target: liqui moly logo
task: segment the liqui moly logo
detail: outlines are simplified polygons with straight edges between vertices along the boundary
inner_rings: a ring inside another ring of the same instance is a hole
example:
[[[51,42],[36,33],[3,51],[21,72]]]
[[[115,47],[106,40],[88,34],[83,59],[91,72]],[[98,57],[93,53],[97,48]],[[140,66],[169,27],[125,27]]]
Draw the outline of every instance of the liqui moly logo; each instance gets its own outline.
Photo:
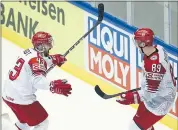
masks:
[[[90,72],[94,73],[99,76],[116,85],[123,88],[128,89],[129,89],[130,85],[130,53],[129,49],[130,45],[130,40],[129,36],[125,34],[117,28],[116,27],[112,27],[108,25],[105,23],[101,23],[93,32],[89,34],[87,43],[88,63],[88,68]],[[88,31],[95,24],[96,20],[90,17],[88,19]]]

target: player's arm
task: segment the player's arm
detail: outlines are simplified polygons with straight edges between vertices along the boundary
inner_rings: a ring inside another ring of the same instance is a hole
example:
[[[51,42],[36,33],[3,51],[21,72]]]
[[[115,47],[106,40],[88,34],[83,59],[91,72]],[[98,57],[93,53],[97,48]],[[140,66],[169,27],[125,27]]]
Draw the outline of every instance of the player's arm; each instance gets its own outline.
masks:
[[[67,84],[66,80],[64,81],[65,80],[60,80],[48,81],[48,79],[46,77],[46,70],[47,66],[45,61],[43,59],[35,58],[34,58],[29,61],[29,66],[32,73],[32,86],[37,89],[42,89],[49,90],[53,93],[61,94],[67,96],[72,93],[70,92],[72,89],[70,84]]]
[[[54,55],[50,55],[46,60],[48,64],[49,67],[47,71],[46,70],[47,73],[51,71],[56,65],[60,67],[65,63],[66,60],[67,62],[67,59],[63,56],[60,54],[56,54]]]
[[[120,103],[121,104],[127,105],[132,104],[139,104],[141,101],[141,99],[138,92],[142,90],[137,90],[132,92],[130,91],[126,92],[126,93],[121,95],[121,96],[118,97],[116,101]]]

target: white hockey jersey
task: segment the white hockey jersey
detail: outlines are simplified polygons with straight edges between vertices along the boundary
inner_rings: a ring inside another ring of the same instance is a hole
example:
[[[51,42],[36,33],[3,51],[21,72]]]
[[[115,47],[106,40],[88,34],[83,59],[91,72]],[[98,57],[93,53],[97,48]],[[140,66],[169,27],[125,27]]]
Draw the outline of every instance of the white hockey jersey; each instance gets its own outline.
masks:
[[[175,100],[176,96],[176,82],[174,78],[173,72],[173,68],[172,67],[168,61],[168,56],[166,51],[160,46],[156,46],[154,47],[158,50],[149,56],[144,56],[143,61],[143,77],[141,85],[141,89],[142,90],[138,91],[142,101],[143,101],[145,105],[148,110],[156,115],[163,115],[167,114],[170,110]]]
[[[50,83],[45,76],[46,76],[46,72],[48,69],[52,64],[52,60],[47,57],[45,59],[40,56],[39,53],[32,48],[31,48],[22,52],[22,53],[18,58],[16,62],[15,64],[14,62],[14,68],[10,68],[9,74],[7,76],[4,82],[2,96],[4,99],[10,102],[12,102],[16,104],[25,104],[23,105],[34,103],[32,102],[36,101],[36,97],[35,93],[37,90],[38,89],[49,89],[50,87]]]

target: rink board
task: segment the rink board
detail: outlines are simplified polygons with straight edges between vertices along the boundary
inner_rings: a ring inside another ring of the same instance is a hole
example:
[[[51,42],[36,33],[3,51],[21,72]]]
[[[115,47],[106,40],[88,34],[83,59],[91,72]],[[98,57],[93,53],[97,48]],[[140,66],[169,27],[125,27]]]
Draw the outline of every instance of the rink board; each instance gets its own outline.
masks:
[[[135,47],[132,40],[132,34],[137,28],[128,25],[124,22],[106,13],[103,22],[79,45],[67,56],[68,62],[65,63],[62,68],[68,72],[93,85],[99,84],[105,92],[112,93],[132,89],[139,86],[139,77],[141,69],[141,55]],[[44,2],[43,4],[39,2],[2,2],[1,6],[3,11],[2,30],[2,36],[23,48],[32,47],[30,39],[34,32],[41,31],[48,31],[54,38],[54,42],[55,46],[52,53],[59,53],[64,54],[66,50],[74,44],[97,20],[97,10],[93,8],[89,5],[83,2]],[[170,61],[173,66],[175,76],[177,76],[178,59],[177,55],[178,49],[168,45],[159,39],[155,39],[155,43],[164,46],[169,53]],[[177,129],[178,104],[178,100],[172,110],[161,122],[173,129]]]

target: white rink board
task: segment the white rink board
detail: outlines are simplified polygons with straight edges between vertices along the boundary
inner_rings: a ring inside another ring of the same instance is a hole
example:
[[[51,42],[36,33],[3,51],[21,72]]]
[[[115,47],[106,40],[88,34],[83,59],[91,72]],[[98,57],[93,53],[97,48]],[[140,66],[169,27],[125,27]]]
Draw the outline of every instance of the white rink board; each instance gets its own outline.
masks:
[[[58,68],[56,68],[50,72],[48,76],[49,80],[58,79],[67,79],[72,85],[73,90],[72,91],[72,95],[66,98],[66,97],[54,94],[53,94],[48,91],[38,90],[37,95],[38,99],[47,111],[49,115],[49,119],[50,123],[49,126],[49,130],[128,130],[129,123],[132,119],[136,111],[130,106],[126,106],[118,104],[115,100],[116,99],[106,100],[101,99],[94,91],[94,88],[90,85],[79,79],[69,74]],[[22,49],[16,46],[7,40],[2,38],[2,75],[5,75],[7,73],[11,63],[15,62],[17,55]],[[8,112],[13,123],[15,124],[16,118],[9,108],[3,103],[3,108],[2,112]],[[166,126],[162,124],[158,123],[155,126],[155,130],[171,130]]]

